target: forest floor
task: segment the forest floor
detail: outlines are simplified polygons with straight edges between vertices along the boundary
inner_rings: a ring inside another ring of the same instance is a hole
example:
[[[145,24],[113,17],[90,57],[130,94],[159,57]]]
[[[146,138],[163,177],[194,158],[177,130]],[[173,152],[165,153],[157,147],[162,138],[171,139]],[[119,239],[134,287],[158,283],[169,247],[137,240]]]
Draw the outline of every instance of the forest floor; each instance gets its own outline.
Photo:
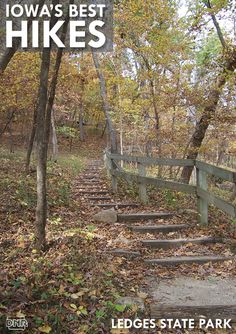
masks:
[[[143,317],[149,319],[149,306],[151,302],[146,291],[145,282],[148,277],[167,278],[185,276],[203,279],[209,276],[225,278],[236,276],[235,264],[231,261],[223,263],[199,265],[182,265],[175,268],[147,267],[140,258],[130,260],[123,257],[116,257],[106,252],[115,247],[123,247],[125,242],[128,248],[141,251],[142,255],[146,257],[153,256],[154,252],[140,246],[140,238],[144,239],[146,235],[136,235],[122,225],[95,223],[92,216],[100,209],[91,207],[85,197],[79,194],[80,182],[80,174],[91,159],[102,159],[102,151],[92,142],[81,145],[79,152],[61,155],[57,164],[49,162],[49,216],[47,229],[48,251],[40,255],[33,247],[34,233],[35,187],[35,173],[26,176],[23,171],[23,154],[19,151],[10,155],[5,149],[1,151],[0,208],[1,228],[0,244],[2,268],[0,272],[0,333],[8,333],[5,325],[6,317],[14,318],[25,316],[30,325],[25,333],[39,333],[66,334],[129,333],[128,330],[111,329],[111,319],[136,317],[140,311],[135,307],[121,307],[116,301],[121,296],[143,297],[146,306]],[[197,226],[194,200],[181,195],[168,192],[156,192],[151,195],[150,206],[140,207],[131,211],[173,211],[178,214],[169,221],[174,224],[179,223],[196,222],[196,227],[180,236],[193,237],[211,235],[235,239],[235,230],[226,217],[218,212],[211,210],[210,217],[211,224],[204,229]],[[127,188],[124,183],[114,200],[132,202],[136,200],[136,188]],[[223,254],[228,255],[231,251],[224,245],[213,245],[200,248],[205,253]],[[178,255],[200,254],[197,246],[187,245],[177,250]],[[172,331],[158,330],[152,331],[136,330],[140,333],[177,333],[176,329]],[[105,171],[101,172],[104,187],[110,187]],[[159,256],[168,256],[168,251],[158,251]],[[179,214],[183,208],[194,210]],[[187,329],[178,333],[190,333]]]

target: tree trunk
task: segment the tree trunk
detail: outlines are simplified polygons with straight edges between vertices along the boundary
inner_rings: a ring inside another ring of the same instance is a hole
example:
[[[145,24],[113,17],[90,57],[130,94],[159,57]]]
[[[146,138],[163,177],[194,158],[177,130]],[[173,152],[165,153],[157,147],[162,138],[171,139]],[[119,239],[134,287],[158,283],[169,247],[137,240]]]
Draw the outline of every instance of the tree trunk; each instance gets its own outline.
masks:
[[[236,68],[236,48],[231,46],[227,46],[220,27],[217,20],[215,14],[211,13],[211,17],[224,51],[225,61],[222,72],[219,74],[217,82],[215,87],[211,89],[209,95],[207,103],[205,107],[201,118],[197,124],[194,132],[191,139],[190,144],[187,155],[187,159],[196,159],[198,155],[200,148],[205,136],[207,130],[215,114],[218,102],[220,98],[221,93],[224,86],[227,81],[227,77],[229,73],[233,73]],[[193,169],[193,167],[184,166],[182,173],[181,178],[184,182],[189,183]],[[206,0],[205,4],[207,8],[212,9],[211,0]]]
[[[80,98],[79,115],[79,131],[80,141],[84,142],[83,141],[85,140],[84,131],[83,123],[84,121],[84,107],[83,103],[84,87],[84,80],[82,77],[81,84],[81,94]]]
[[[79,117],[79,131],[80,141],[84,142],[83,141],[85,140],[84,131],[83,123],[84,121],[84,111],[82,97],[80,102]]]
[[[81,79],[80,78],[81,88],[80,100],[79,109],[79,133],[80,141],[82,141],[82,143],[85,139],[84,129],[83,125],[84,121],[84,99],[83,101],[84,95],[84,85],[85,85],[83,59],[84,59],[83,55],[83,51],[81,55],[80,69],[80,73]]]
[[[218,77],[218,79],[216,83],[216,87],[212,88],[208,96],[207,101],[200,119],[196,125],[194,132],[191,138],[189,147],[188,149],[186,159],[196,159],[198,155],[200,148],[205,136],[207,130],[215,114],[218,102],[220,98],[221,93],[224,86],[227,81],[228,74],[233,72],[236,68],[236,49],[231,50],[227,50],[228,55],[228,59],[224,68],[222,72]],[[191,175],[193,170],[193,166],[189,167],[185,166],[182,171],[181,180],[186,183],[189,183]]]
[[[52,109],[51,117],[51,121],[52,137],[52,159],[55,163],[57,161],[58,155],[58,144],[56,130],[55,123],[54,110]]]
[[[37,115],[38,105],[36,105],[34,110],[33,121],[31,133],[29,142],[27,152],[26,158],[25,169],[26,173],[30,172],[29,171],[31,156],[36,133],[37,119]]]
[[[18,49],[20,45],[21,39],[19,38],[15,38],[13,42],[13,44],[12,48],[7,48],[2,56],[0,60],[0,74],[2,74],[5,70],[10,62],[12,58]],[[37,5],[39,5],[39,9],[44,5],[45,1],[46,0],[37,0],[36,2],[35,0],[34,6]],[[33,19],[35,19],[36,18],[30,17],[28,21],[28,30],[30,30],[32,23]],[[40,10],[39,11],[40,13]]]
[[[48,101],[46,112],[46,119],[45,121],[46,127],[45,126],[46,132],[47,147],[49,141],[51,124],[52,112],[55,96],[59,72],[63,53],[63,48],[59,48],[57,52],[55,65],[54,68],[53,74],[50,87]],[[62,31],[60,38],[63,44],[65,44],[67,30],[70,18],[69,17],[69,11],[68,13],[63,26]],[[69,5],[73,4],[75,0],[69,0]],[[56,1],[57,3],[60,1]]]
[[[96,53],[92,52],[92,55],[97,74],[99,80],[100,86],[101,95],[103,103],[104,112],[109,133],[110,137],[111,145],[111,152],[116,154],[117,150],[117,142],[116,133],[111,120],[110,112],[110,108],[107,97],[106,85],[104,77],[102,72],[100,66],[97,55]]]
[[[10,153],[14,153],[14,143],[12,131],[11,125],[10,123],[8,127],[9,139],[9,145]]]
[[[36,245],[37,249],[45,249],[46,243],[46,237],[45,230],[47,218],[47,192],[46,188],[47,172],[47,156],[50,133],[51,119],[52,109],[54,101],[57,83],[58,75],[60,67],[63,49],[58,49],[57,53],[56,60],[51,82],[50,89],[48,95],[48,84],[51,53],[51,48],[45,48],[43,51],[40,79],[39,102],[37,116],[37,129],[36,133],[37,141],[37,197],[36,220]],[[69,12],[63,26],[61,39],[63,43],[65,41],[67,29],[69,21]],[[54,6],[58,4],[60,0],[54,0],[53,3]],[[54,15],[52,15],[52,26],[56,19]],[[74,1],[70,0],[71,5]]]
[[[46,245],[46,238],[45,231],[47,216],[47,203],[46,180],[47,154],[47,138],[45,135],[45,123],[47,102],[48,80],[50,64],[51,50],[50,48],[46,48],[43,50],[41,67],[40,82],[39,95],[37,117],[36,139],[37,145],[37,196],[36,219],[36,231],[35,229],[36,246],[38,250],[44,250]]]
[[[14,117],[15,111],[16,110],[12,110],[14,111],[8,112],[7,117],[7,121],[5,125],[1,131],[0,132],[0,137],[3,136],[3,135],[5,132],[9,127]]]

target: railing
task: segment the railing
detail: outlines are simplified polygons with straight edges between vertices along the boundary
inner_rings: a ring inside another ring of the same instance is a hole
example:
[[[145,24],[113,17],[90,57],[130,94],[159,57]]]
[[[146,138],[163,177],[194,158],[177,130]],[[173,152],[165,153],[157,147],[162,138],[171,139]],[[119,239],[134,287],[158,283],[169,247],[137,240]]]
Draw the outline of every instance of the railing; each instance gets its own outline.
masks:
[[[105,160],[108,171],[112,179],[112,187],[114,192],[117,192],[117,178],[120,177],[130,182],[138,183],[140,200],[144,203],[148,203],[147,185],[151,185],[158,188],[174,190],[182,192],[196,195],[198,204],[198,212],[199,222],[202,224],[208,224],[208,207],[210,203],[223,211],[233,218],[236,218],[236,206],[230,203],[208,191],[208,174],[236,184],[236,172],[235,172],[206,163],[198,160],[170,159],[156,159],[145,157],[140,157],[116,154],[112,154],[108,151],[105,151]],[[155,178],[146,176],[146,166],[153,166],[151,165],[160,166],[175,166],[179,167],[190,166],[194,166],[197,172],[196,185],[191,185],[179,182]],[[137,167],[138,173],[134,173],[128,172],[121,168],[118,163],[119,161],[134,163]]]

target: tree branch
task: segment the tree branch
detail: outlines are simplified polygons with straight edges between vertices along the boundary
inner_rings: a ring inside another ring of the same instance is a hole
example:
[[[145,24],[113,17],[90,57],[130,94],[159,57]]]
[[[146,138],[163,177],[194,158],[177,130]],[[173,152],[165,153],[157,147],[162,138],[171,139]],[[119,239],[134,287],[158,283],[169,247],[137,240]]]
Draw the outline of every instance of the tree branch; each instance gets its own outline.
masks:
[[[221,44],[224,50],[226,47],[226,43],[224,37],[222,33],[222,31],[218,22],[215,15],[211,12],[210,14],[213,21],[215,27],[217,31],[218,36],[220,40]],[[210,0],[207,0],[203,2],[205,3],[205,4],[208,9],[212,9],[211,3]]]

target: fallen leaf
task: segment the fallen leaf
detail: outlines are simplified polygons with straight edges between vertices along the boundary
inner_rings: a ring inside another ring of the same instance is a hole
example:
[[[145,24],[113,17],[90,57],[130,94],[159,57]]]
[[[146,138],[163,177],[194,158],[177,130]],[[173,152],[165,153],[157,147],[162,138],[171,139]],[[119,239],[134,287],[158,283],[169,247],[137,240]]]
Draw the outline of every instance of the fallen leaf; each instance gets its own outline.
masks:
[[[77,306],[74,304],[70,304],[70,307],[75,310],[77,309]]]
[[[20,317],[25,317],[25,314],[20,311],[19,310],[16,314],[17,317],[22,318]]]
[[[69,296],[73,299],[78,299],[80,297],[75,293],[73,294],[72,294]]]
[[[65,287],[62,285],[60,285],[60,287],[58,291],[60,294],[64,293],[65,291]]]
[[[43,333],[47,333],[47,334],[51,332],[52,328],[48,325],[45,325],[40,327],[39,326],[38,330]]]
[[[137,293],[137,296],[142,299],[146,299],[148,296],[148,294],[140,291],[140,292]]]
[[[112,329],[111,332],[111,334],[129,334],[130,333],[128,329]]]

